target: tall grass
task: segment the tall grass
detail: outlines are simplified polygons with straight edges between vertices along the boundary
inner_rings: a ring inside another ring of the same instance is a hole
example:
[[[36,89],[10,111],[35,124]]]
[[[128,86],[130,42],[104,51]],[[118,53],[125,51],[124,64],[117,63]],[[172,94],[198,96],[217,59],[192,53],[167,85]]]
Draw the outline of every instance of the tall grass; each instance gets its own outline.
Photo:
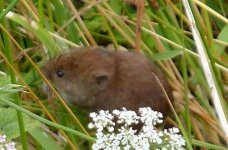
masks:
[[[42,74],[39,68],[49,59],[57,55],[60,51],[64,51],[81,46],[94,46],[99,45],[111,47],[117,50],[124,47],[130,50],[140,47],[141,51],[150,58],[156,61],[157,65],[164,71],[174,92],[175,101],[174,106],[177,116],[168,118],[171,122],[178,127],[182,126],[185,137],[189,142],[188,148],[197,149],[226,149],[226,144],[227,137],[218,118],[211,94],[211,89],[200,63],[201,56],[196,51],[197,47],[190,29],[191,22],[185,14],[184,8],[181,1],[160,0],[144,1],[144,8],[141,23],[137,22],[139,19],[137,12],[137,7],[132,1],[112,0],[89,0],[85,1],[75,0],[19,0],[8,1],[0,0],[0,56],[1,60],[0,69],[10,75],[9,81],[26,86],[28,93],[22,92],[18,92],[14,97],[11,93],[7,95],[15,104],[0,98],[4,105],[0,105],[1,108],[8,106],[15,108],[18,113],[18,120],[21,132],[12,138],[16,138],[19,148],[22,143],[24,149],[31,146],[37,149],[53,149],[88,149],[88,147],[94,139],[89,134],[87,128],[87,121],[84,116],[84,112],[72,107],[68,107],[58,94],[59,93],[55,93],[57,99],[53,101],[48,100],[42,93],[41,89],[43,81],[48,82]],[[228,21],[225,16],[228,11],[228,3],[224,0],[203,1],[195,0],[191,0],[191,7],[196,23],[197,30],[202,38],[202,43],[205,48],[208,56],[207,61],[211,63],[211,70],[214,75],[214,80],[218,83],[215,89],[221,92],[220,101],[223,107],[221,111],[227,116],[228,110],[227,106],[228,102],[228,58],[227,54],[228,38]],[[25,113],[34,119],[40,121],[40,124],[32,128],[27,128],[27,123],[21,113]],[[138,46],[135,41],[140,40],[139,35],[136,31],[137,24],[141,26],[141,41]],[[0,133],[9,134],[5,131],[0,129]]]

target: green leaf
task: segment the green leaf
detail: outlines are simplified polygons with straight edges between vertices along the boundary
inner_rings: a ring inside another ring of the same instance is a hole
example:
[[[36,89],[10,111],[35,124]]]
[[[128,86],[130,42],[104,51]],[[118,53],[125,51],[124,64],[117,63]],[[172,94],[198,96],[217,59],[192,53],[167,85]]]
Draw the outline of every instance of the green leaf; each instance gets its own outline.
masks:
[[[37,140],[37,141],[42,147],[43,148],[46,150],[62,150],[62,149],[57,143],[56,145],[56,141],[46,133],[39,127],[35,127],[37,128],[34,128],[28,131],[31,136],[36,140]]]
[[[9,4],[5,10],[1,12],[0,17],[0,21],[2,21],[2,20],[8,12],[12,9],[13,9],[13,7],[20,1],[18,0],[13,0],[15,1],[11,1],[13,2]]]
[[[18,125],[17,114],[15,109],[11,108],[1,108],[0,111],[0,133],[4,134],[10,139],[18,137],[20,134],[19,126]],[[26,131],[33,129],[35,127],[40,126],[40,122],[36,120],[32,119],[28,116],[24,114],[23,114],[25,130]]]
[[[0,75],[0,98],[10,98],[11,95],[20,91],[24,88],[23,87],[22,85],[12,84],[11,85],[10,76],[1,77]]]
[[[228,56],[225,50],[226,50],[226,46],[224,45],[220,45],[222,44],[215,43],[214,46],[213,51],[214,49],[214,55],[218,57],[216,57],[216,62],[219,63],[218,61],[222,62],[220,63],[226,63],[224,64],[228,63]],[[219,34],[217,39],[222,41],[228,43],[228,25],[226,25]]]
[[[24,17],[12,12],[10,12],[5,16],[9,19],[19,24],[29,31],[30,32],[31,32],[47,47],[51,57],[55,56],[59,50],[56,43],[55,42],[52,37],[46,29],[41,26],[36,22],[34,21],[28,22]]]
[[[102,17],[98,16],[94,16],[94,18],[90,20],[85,20],[84,22],[89,30],[92,31],[100,32],[101,31],[106,31],[107,30],[105,25],[104,24],[104,19]]]
[[[167,51],[163,53],[156,53],[152,55],[153,60],[167,60],[175,57],[182,54],[183,53],[182,50],[170,50],[168,51]]]
[[[121,1],[119,0],[113,0],[115,1],[110,1],[109,6],[113,9],[116,14],[121,14],[122,8],[123,8],[123,4],[122,0]]]
[[[219,34],[217,39],[225,42],[228,42],[228,25],[226,25]],[[215,51],[218,52],[221,56],[221,53],[224,53],[224,50],[226,46],[218,44],[215,43]]]

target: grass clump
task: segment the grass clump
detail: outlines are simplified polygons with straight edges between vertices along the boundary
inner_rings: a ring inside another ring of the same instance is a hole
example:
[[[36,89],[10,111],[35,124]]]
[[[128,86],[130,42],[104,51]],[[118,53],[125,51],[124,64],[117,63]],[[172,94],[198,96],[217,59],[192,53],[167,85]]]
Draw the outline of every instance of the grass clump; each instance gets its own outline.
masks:
[[[32,146],[38,149],[42,148],[51,149],[48,145],[55,143],[57,149],[87,149],[94,139],[89,136],[87,132],[87,123],[80,110],[68,107],[63,100],[50,102],[42,93],[40,88],[44,79],[40,69],[44,62],[57,55],[60,51],[64,51],[81,46],[95,46],[100,45],[112,48],[116,50],[126,48],[130,50],[140,50],[150,58],[156,61],[158,65],[165,73],[174,92],[175,101],[174,108],[177,116],[169,119],[176,127],[182,127],[181,131],[185,133],[185,138],[188,142],[187,148],[192,149],[196,148],[201,149],[226,149],[227,139],[227,134],[222,126],[218,116],[211,92],[211,86],[207,81],[208,75],[204,73],[199,61],[203,57],[198,54],[196,42],[190,28],[192,24],[185,12],[182,1],[159,0],[135,2],[138,1],[107,0],[89,0],[85,1],[59,0],[16,0],[8,1],[0,0],[0,62],[0,70],[7,73],[9,76],[8,80],[10,85],[17,84],[25,86],[26,92],[9,88],[5,92],[10,94],[6,96],[18,105],[8,103],[3,99],[7,105],[17,109],[18,115],[20,133],[13,137],[19,141],[19,136],[24,150],[28,146]],[[219,96],[219,101],[223,106],[219,109],[227,119],[228,86],[228,64],[227,47],[228,43],[227,39],[228,33],[226,14],[228,9],[228,3],[224,0],[217,0],[202,2],[195,0],[189,1],[195,20],[197,29],[201,38],[207,54],[207,60],[211,65],[211,69]],[[39,121],[42,126],[36,127],[33,132],[26,129],[27,121],[20,112],[24,112]],[[42,141],[42,132],[48,135],[46,142]],[[1,105],[0,108],[6,108],[6,105]],[[136,32],[137,27],[141,32]],[[79,135],[75,130],[80,131]],[[46,117],[46,121],[41,119]],[[0,128],[0,133],[4,132]],[[60,132],[61,137],[57,136]],[[48,120],[52,121],[52,125]]]

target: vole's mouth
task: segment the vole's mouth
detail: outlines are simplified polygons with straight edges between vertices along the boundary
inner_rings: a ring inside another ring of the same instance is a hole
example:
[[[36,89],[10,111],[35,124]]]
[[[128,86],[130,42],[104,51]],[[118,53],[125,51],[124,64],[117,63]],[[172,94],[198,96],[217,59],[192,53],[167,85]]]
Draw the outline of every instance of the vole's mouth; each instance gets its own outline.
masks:
[[[42,87],[42,91],[46,97],[47,96],[48,98],[52,98],[53,96],[53,92],[52,91],[46,83],[43,83]]]
[[[50,88],[46,85],[48,84],[43,83],[42,88],[43,93],[48,94],[50,93]]]
[[[52,99],[57,96],[54,95],[54,93],[49,86],[45,83],[44,83],[42,87],[42,90],[46,97],[47,95],[48,99]],[[69,104],[71,104],[71,102],[72,101],[68,100],[69,99],[66,93],[65,93],[61,90],[59,90],[55,88],[55,89],[60,95],[62,99],[63,97],[63,100]]]

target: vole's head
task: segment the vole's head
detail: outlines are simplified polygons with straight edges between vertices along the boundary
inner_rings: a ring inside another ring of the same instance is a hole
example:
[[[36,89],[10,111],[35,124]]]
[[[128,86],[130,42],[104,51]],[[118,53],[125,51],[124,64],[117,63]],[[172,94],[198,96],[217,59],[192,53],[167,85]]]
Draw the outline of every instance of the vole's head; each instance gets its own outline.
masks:
[[[50,81],[62,97],[70,102],[80,106],[88,106],[93,105],[93,98],[96,94],[96,93],[104,91],[109,85],[113,75],[115,62],[114,61],[114,53],[104,50],[99,49],[101,48],[81,48],[64,53],[53,59],[47,62],[43,68],[43,71],[48,80]]]

